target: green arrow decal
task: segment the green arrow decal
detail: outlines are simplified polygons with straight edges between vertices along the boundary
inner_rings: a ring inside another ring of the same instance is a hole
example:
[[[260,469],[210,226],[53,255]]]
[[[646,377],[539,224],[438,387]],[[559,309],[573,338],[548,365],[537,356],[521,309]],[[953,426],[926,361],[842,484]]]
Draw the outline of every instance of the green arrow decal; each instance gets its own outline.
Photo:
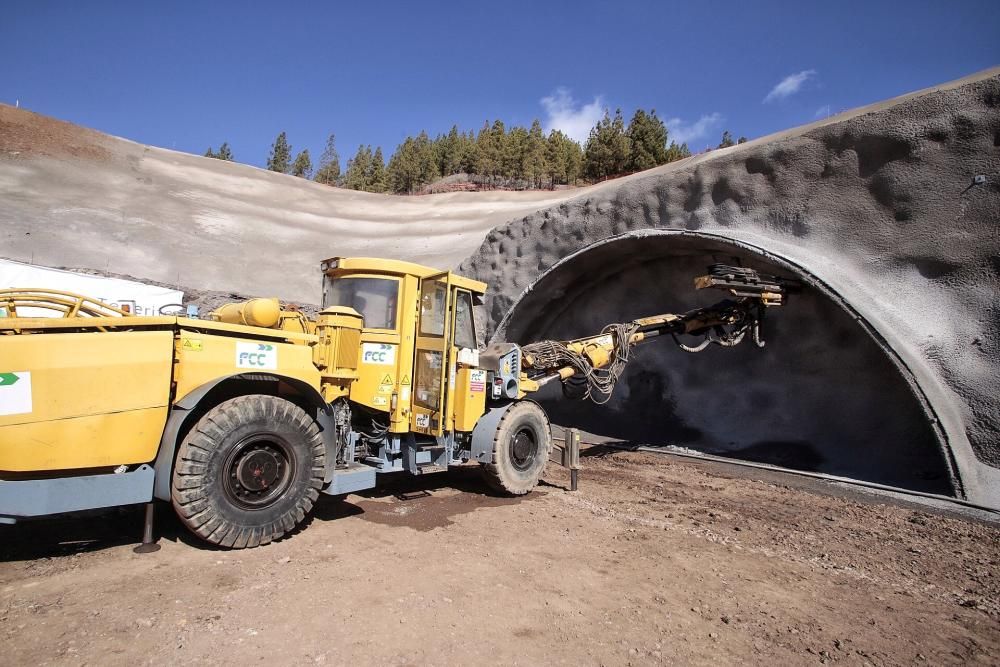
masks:
[[[12,385],[16,383],[20,378],[14,373],[0,373],[0,387]]]

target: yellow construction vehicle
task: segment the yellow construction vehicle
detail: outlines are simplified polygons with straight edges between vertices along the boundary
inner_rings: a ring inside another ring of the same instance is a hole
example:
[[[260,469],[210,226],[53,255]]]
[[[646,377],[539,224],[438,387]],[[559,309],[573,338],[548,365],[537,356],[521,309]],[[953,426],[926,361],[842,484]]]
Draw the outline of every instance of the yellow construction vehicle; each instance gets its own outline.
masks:
[[[547,382],[560,381],[570,395],[606,401],[634,345],[664,335],[702,335],[704,344],[735,345],[749,333],[759,343],[759,325],[766,307],[781,304],[792,283],[746,269],[715,266],[696,286],[726,289],[737,298],[687,313],[662,315],[610,326],[597,336],[567,342],[547,341],[521,346],[504,342],[479,350],[473,314],[487,287],[484,283],[411,263],[381,259],[335,258],[322,262],[322,308],[314,321],[267,298],[227,305],[204,319],[169,316],[134,316],[83,296],[40,290],[0,290],[0,364],[0,522],[101,507],[148,503],[145,541],[151,542],[153,498],[171,502],[182,523],[209,543],[234,548],[253,547],[286,535],[304,519],[321,492],[337,496],[374,487],[379,474],[400,471],[423,474],[470,461],[481,464],[487,484],[497,491],[518,495],[535,488],[552,450],[551,426],[541,406],[527,397]],[[40,307],[64,317],[29,317]]]

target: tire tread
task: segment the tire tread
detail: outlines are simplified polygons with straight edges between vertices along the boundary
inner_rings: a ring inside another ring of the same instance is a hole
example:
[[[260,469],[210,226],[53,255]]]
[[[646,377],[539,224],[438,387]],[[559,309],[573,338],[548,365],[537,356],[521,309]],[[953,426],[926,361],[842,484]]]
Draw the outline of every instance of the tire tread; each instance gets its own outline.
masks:
[[[317,426],[305,411],[289,401],[269,395],[252,394],[237,397],[219,404],[207,412],[191,430],[178,449],[171,489],[172,503],[180,520],[190,531],[212,544],[227,548],[251,548],[277,540],[294,530],[311,510],[318,497],[325,476],[325,446]],[[221,516],[212,491],[213,480],[207,478],[211,461],[227,435],[242,425],[256,420],[288,427],[302,434],[311,459],[301,464],[307,466],[309,476],[294,503],[278,517],[257,525],[240,525]]]

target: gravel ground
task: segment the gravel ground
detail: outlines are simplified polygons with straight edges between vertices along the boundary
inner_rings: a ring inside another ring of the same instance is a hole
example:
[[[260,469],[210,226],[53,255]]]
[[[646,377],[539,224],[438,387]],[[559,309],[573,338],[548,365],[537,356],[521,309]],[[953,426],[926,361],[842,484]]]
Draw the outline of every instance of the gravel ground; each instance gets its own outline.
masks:
[[[579,492],[566,492],[567,473],[551,466],[540,489],[521,500],[486,495],[475,468],[392,481],[372,492],[337,500],[324,496],[304,530],[280,542],[251,551],[219,551],[197,543],[184,533],[165,506],[158,512],[162,551],[144,556],[131,552],[141,513],[135,508],[0,528],[0,628],[7,664],[524,664],[848,664],[853,665],[996,664],[1000,657],[1000,608],[995,570],[1000,558],[1000,528],[995,524],[780,475],[643,453],[594,450],[587,451]]]

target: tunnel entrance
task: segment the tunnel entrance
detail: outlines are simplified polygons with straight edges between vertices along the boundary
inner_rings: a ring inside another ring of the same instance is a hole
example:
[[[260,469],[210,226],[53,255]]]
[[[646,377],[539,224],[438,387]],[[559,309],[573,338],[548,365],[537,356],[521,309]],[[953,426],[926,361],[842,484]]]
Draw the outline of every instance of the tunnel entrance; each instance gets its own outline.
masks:
[[[748,341],[734,349],[712,346],[698,354],[685,353],[668,338],[638,346],[609,403],[603,406],[565,399],[557,387],[539,397],[555,423],[575,426],[600,435],[644,444],[680,446],[718,455],[843,476],[925,492],[956,495],[949,460],[923,405],[902,371],[850,311],[812,282],[791,297],[787,306],[770,309],[762,329],[766,345],[762,350]],[[714,262],[741,265],[786,277],[809,278],[781,260],[745,245],[706,234],[677,232],[622,236],[593,246],[557,264],[522,295],[501,323],[495,338],[524,343],[545,339],[570,339],[599,332],[606,324],[667,312],[681,312],[726,298],[716,290],[694,291],[692,280]]]

